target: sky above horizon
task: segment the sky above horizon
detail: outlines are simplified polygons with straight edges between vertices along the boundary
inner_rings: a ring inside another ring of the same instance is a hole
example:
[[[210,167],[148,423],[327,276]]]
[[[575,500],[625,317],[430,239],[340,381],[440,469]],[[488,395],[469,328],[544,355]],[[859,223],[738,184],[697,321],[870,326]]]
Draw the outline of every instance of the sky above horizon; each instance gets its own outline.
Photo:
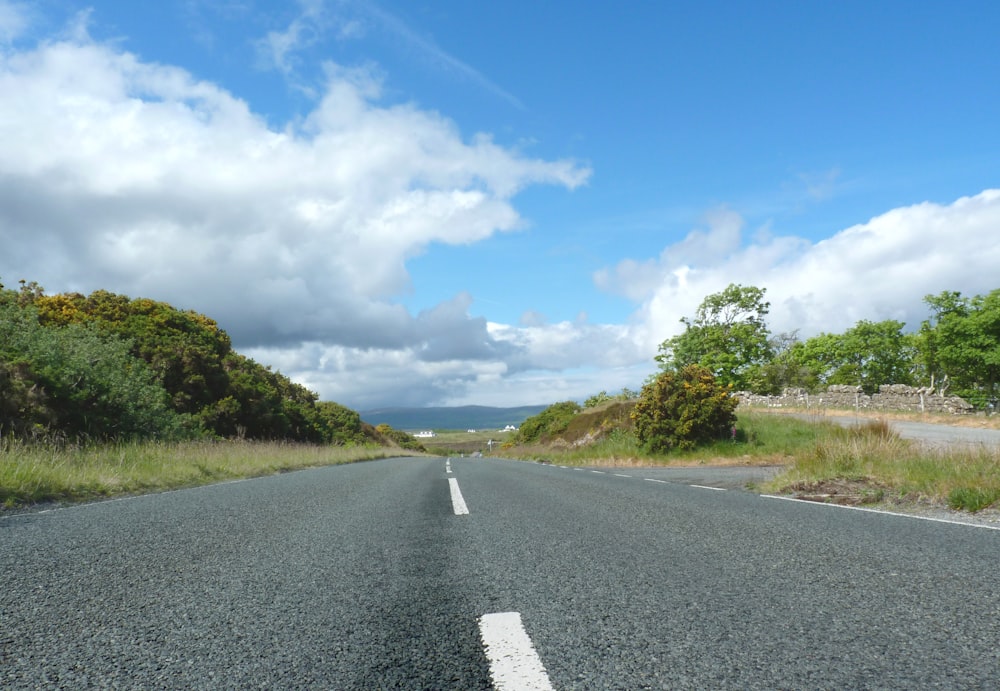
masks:
[[[861,320],[898,319],[915,328],[928,314],[922,298],[947,290],[980,295],[1000,287],[1000,4],[985,1],[927,2],[553,2],[172,0],[150,3],[116,0],[0,0],[0,282],[38,281],[49,293],[105,289],[205,313],[230,334],[236,349],[330,399],[360,410],[391,406],[544,404],[640,386],[653,370],[658,343],[678,333],[704,297],[735,283],[766,288],[773,332],[841,332]]]

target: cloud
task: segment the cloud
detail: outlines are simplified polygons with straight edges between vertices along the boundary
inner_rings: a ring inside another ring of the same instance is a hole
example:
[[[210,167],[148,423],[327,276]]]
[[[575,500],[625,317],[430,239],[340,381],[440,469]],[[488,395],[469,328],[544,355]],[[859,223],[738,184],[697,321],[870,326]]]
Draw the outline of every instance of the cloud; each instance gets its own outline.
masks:
[[[420,34],[399,17],[374,2],[343,2],[332,5],[322,0],[298,0],[299,12],[283,29],[270,31],[256,42],[257,51],[262,65],[282,72],[295,87],[307,93],[312,92],[300,75],[300,54],[331,37],[339,41],[358,40],[378,31],[391,37],[390,45],[407,50],[436,71],[473,84],[520,110],[525,110],[524,104],[514,95],[501,87],[475,68],[444,50],[432,39]]]
[[[518,98],[489,79],[479,71],[445,51],[432,40],[420,35],[395,15],[384,10],[377,3],[372,2],[364,4],[364,11],[369,15],[383,28],[440,69],[476,84],[520,110],[526,110],[525,106]]]
[[[467,314],[472,297],[462,294],[413,316],[394,301],[412,288],[405,263],[435,244],[469,244],[525,226],[511,200],[525,186],[544,184],[574,188],[586,182],[590,171],[573,162],[532,159],[497,145],[486,134],[464,138],[452,121],[407,103],[381,105],[381,82],[370,71],[327,64],[325,85],[313,111],[301,120],[275,128],[228,91],[175,67],[150,63],[77,32],[74,37],[0,55],[0,92],[19,94],[0,103],[0,278],[37,280],[51,291],[108,289],[135,296],[151,296],[216,317],[242,351],[266,354],[269,362],[306,383],[315,382],[324,396],[341,392],[351,401],[377,390],[379,377],[395,391],[411,381],[414,397],[456,395],[461,387],[507,372],[506,360],[531,364],[534,356],[517,352],[525,343],[493,334],[486,321]]]
[[[657,260],[629,260],[595,274],[595,282],[602,288],[636,298],[641,304],[634,317],[637,327],[631,332],[648,350],[681,330],[680,317],[692,316],[703,298],[734,283],[764,287],[772,306],[769,321],[772,332],[798,331],[804,338],[822,332],[842,332],[860,320],[898,319],[915,328],[928,315],[923,296],[953,289],[968,294],[983,294],[996,289],[996,267],[1000,266],[1000,245],[995,241],[1000,222],[1000,190],[988,190],[944,205],[928,202],[892,210],[816,243],[792,236],[777,236],[770,232],[756,233],[753,243],[743,244],[741,219],[731,211],[714,217],[707,230],[694,230],[681,242],[666,248]]]
[[[0,45],[9,44],[22,36],[30,26],[30,8],[25,4],[0,0]]]

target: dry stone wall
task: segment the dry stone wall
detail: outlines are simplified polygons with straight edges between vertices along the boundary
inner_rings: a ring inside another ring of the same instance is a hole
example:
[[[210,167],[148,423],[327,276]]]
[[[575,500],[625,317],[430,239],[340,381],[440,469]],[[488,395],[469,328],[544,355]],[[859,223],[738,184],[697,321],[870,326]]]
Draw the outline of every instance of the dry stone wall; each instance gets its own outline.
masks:
[[[918,412],[945,414],[965,414],[973,412],[973,406],[960,397],[939,395],[931,387],[921,388],[904,385],[882,385],[877,393],[870,396],[864,393],[860,387],[843,385],[830,385],[825,392],[809,394],[803,389],[786,388],[779,396],[753,394],[748,392],[738,392],[734,394],[740,401],[740,405],[751,407],[792,408],[820,409],[825,408]]]

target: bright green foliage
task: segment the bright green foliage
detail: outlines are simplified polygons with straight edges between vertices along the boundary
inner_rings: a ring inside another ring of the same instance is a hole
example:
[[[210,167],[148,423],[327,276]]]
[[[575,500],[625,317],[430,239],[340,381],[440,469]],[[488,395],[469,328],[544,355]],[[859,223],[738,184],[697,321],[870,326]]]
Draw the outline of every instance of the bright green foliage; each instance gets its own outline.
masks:
[[[170,395],[174,409],[179,412],[197,414],[204,408],[226,395],[227,377],[222,362],[231,351],[230,337],[213,321],[192,311],[180,311],[167,304],[147,299],[134,299],[100,290],[86,297],[79,294],[39,295],[34,301],[43,324],[92,323],[102,330],[132,340],[135,354],[148,363]]]
[[[718,382],[708,369],[699,365],[688,365],[678,371],[663,371],[644,386],[632,413],[637,437],[647,450],[654,453],[678,449],[691,449],[698,445],[727,438],[735,427],[738,400],[730,394],[730,388]]]
[[[76,324],[58,327],[44,327],[39,323],[35,310],[29,306],[21,307],[9,303],[0,306],[0,392],[4,401],[0,414],[0,427],[19,436],[57,432],[68,437],[94,439],[175,438],[184,435],[185,419],[169,408],[166,393],[144,361],[131,355],[129,342],[99,332],[91,326]]]
[[[791,359],[809,375],[802,380],[810,384],[806,388],[838,384],[861,386],[866,393],[875,393],[881,384],[913,384],[913,376],[915,349],[913,337],[902,332],[904,323],[893,320],[875,322],[862,320],[842,334],[822,334],[793,345],[789,352]]]
[[[731,385],[738,390],[759,390],[764,386],[761,368],[772,358],[770,336],[765,320],[770,304],[764,300],[765,289],[731,284],[724,291],[707,296],[700,305],[694,319],[681,318],[685,328],[684,332],[661,343],[656,359],[664,371],[678,371],[693,363],[708,369],[722,383]]]
[[[760,379],[758,392],[768,394],[779,394],[787,387],[792,387],[813,390],[817,387],[817,377],[812,371],[796,358],[797,350],[802,347],[802,342],[798,338],[797,332],[776,334],[770,338],[771,359],[760,368]]]
[[[361,420],[359,413],[338,403],[321,401],[315,404],[316,410],[323,428],[330,430],[330,438],[326,440],[330,443],[345,446],[366,444],[372,441],[372,428]]]
[[[1000,381],[1000,288],[984,296],[964,297],[958,292],[944,292],[936,296],[926,296],[925,301],[932,310],[932,317],[922,325],[918,342],[921,362],[932,384],[942,387],[951,386],[951,391],[980,404],[996,398]]]
[[[528,418],[521,425],[516,436],[512,441],[519,444],[541,441],[548,437],[556,435],[563,431],[567,428],[574,417],[581,409],[580,405],[573,401],[564,401],[552,405],[534,416]]]
[[[91,438],[164,437],[205,430],[221,437],[345,444],[385,442],[353,412],[336,404],[318,404],[316,394],[231,349],[230,337],[212,320],[195,312],[178,310],[165,303],[97,291],[86,297],[76,293],[47,296],[37,283],[23,283],[19,291],[0,290],[0,432],[11,431],[21,437],[41,434]]]

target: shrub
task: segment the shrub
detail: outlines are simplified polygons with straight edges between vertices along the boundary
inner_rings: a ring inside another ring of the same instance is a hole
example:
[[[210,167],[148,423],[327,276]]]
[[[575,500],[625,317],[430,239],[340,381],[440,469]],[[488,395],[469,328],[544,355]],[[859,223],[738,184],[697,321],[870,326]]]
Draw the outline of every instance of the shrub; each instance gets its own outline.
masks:
[[[729,388],[718,383],[709,370],[698,365],[689,365],[678,371],[664,371],[644,386],[632,414],[638,440],[650,452],[661,452],[676,449],[691,449],[698,445],[728,437],[735,426],[737,399],[730,395]]]
[[[567,429],[571,421],[580,412],[581,408],[575,401],[564,401],[550,406],[536,415],[529,418],[522,423],[514,442],[520,444],[535,442],[558,434]]]

